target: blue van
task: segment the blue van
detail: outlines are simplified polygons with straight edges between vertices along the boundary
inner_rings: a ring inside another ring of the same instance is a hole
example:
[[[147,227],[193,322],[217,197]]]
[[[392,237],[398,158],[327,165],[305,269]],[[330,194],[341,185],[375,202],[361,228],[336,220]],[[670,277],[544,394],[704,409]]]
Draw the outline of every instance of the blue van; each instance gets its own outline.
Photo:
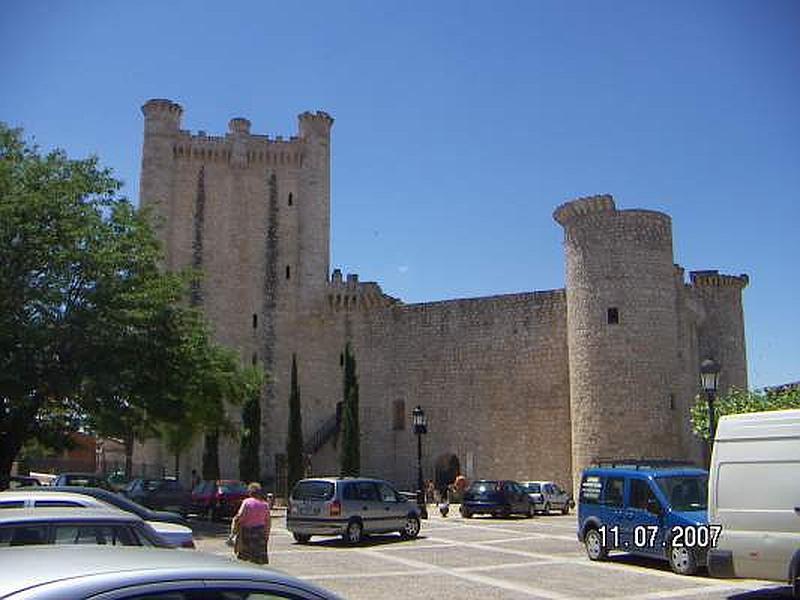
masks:
[[[666,461],[620,461],[587,469],[583,472],[579,491],[578,514],[578,538],[585,546],[588,557],[592,560],[604,560],[610,551],[628,552],[667,560],[674,572],[687,575],[695,573],[700,566],[705,566],[708,549],[714,545],[719,534],[718,527],[708,525],[707,505],[708,471]]]

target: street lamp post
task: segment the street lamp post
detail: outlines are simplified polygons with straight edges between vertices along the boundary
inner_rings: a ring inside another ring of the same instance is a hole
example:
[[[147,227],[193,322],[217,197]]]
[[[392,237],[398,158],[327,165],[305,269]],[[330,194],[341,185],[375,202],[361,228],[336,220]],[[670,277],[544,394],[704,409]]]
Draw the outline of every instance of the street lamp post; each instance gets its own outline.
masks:
[[[715,432],[715,422],[714,403],[718,385],[718,380],[720,369],[720,365],[712,359],[705,359],[700,366],[700,374],[701,384],[706,394],[708,414],[708,458],[710,464]]]
[[[427,518],[427,513],[426,502],[424,494],[424,483],[422,469],[422,436],[427,433],[427,417],[423,409],[418,405],[412,412],[412,419],[413,431],[417,438],[417,463],[418,468],[417,489],[417,502],[420,508],[421,518]]]

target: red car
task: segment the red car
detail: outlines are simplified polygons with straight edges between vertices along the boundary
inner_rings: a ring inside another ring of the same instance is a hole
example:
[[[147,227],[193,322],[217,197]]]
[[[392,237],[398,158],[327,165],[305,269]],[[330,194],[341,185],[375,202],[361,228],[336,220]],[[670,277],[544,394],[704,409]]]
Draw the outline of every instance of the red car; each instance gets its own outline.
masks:
[[[212,520],[218,520],[225,517],[229,518],[236,514],[242,501],[247,497],[247,487],[244,482],[236,480],[218,480],[214,481],[201,481],[191,492],[191,512]]]

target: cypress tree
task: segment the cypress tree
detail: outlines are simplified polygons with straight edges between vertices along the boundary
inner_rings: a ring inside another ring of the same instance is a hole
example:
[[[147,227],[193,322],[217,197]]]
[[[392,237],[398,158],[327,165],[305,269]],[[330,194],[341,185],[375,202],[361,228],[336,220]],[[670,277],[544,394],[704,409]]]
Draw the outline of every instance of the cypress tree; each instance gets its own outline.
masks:
[[[287,490],[291,491],[297,481],[303,478],[304,472],[303,440],[300,401],[300,394],[298,382],[296,355],[292,354],[291,387],[289,401],[289,416],[287,446],[286,452],[287,456]]]
[[[260,391],[255,393],[244,404],[242,412],[242,434],[240,444],[239,471],[241,480],[248,482],[259,481],[261,472],[260,461],[261,420],[260,399]]]
[[[360,472],[360,435],[359,412],[359,389],[356,371],[356,361],[348,341],[345,348],[344,365],[344,376],[342,428],[341,472],[342,476],[358,476]]]

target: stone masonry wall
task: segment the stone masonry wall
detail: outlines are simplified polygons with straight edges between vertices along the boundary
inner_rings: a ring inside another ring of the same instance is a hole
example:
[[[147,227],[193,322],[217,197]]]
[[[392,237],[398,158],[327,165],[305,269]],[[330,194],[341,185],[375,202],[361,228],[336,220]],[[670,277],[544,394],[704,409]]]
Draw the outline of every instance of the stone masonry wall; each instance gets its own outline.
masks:
[[[428,416],[428,434],[423,438],[425,478],[433,478],[436,460],[444,455],[455,454],[468,478],[552,479],[569,485],[570,463],[570,442],[565,296],[562,290],[398,306],[382,310],[368,311],[353,319],[353,343],[359,371],[363,430],[362,453],[365,472],[388,477],[409,487],[416,479],[416,443],[409,416],[416,404],[422,406]],[[404,407],[403,429],[396,429],[394,412],[397,401]]]

